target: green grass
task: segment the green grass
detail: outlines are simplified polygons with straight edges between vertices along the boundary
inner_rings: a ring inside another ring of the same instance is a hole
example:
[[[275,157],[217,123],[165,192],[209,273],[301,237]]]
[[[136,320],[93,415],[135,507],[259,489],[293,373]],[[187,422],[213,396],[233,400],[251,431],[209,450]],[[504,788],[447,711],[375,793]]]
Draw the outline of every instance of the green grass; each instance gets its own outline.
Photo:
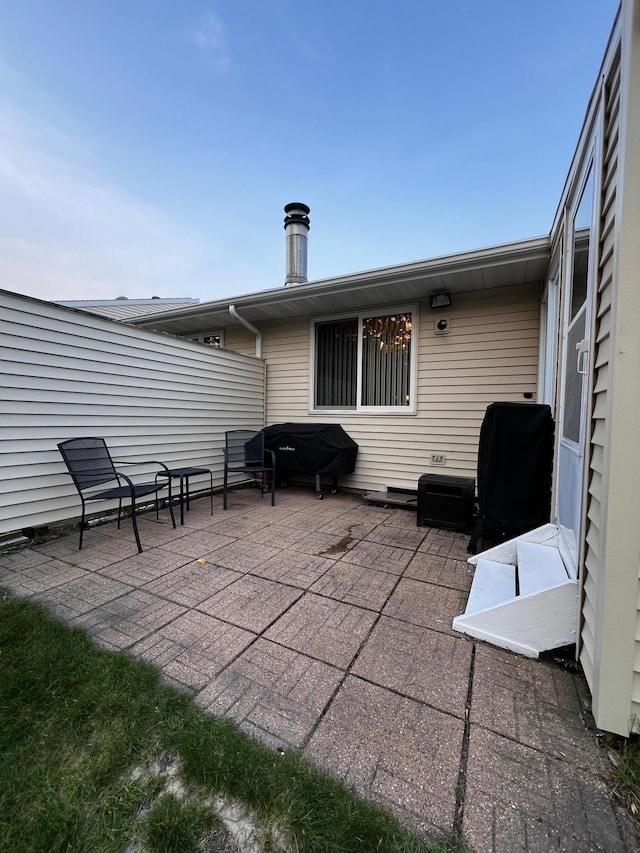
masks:
[[[460,853],[466,849],[457,837],[426,840],[403,829],[388,812],[355,796],[334,779],[317,771],[292,750],[280,756],[245,736],[229,723],[202,713],[189,696],[162,684],[152,666],[95,648],[83,631],[68,628],[33,604],[0,595],[0,849],[19,853],[72,853],[76,851],[123,851],[134,840],[140,849],[159,853],[195,851],[201,839],[223,832],[216,805],[220,797],[227,804],[241,804],[258,824],[266,851],[276,851],[281,838],[290,851],[349,852]]]
[[[612,735],[605,735],[604,745],[607,749],[612,769],[611,771],[616,792],[619,798],[623,803],[636,825],[640,827],[640,735],[634,733],[629,739],[623,738]],[[634,729],[638,728],[636,723]]]
[[[172,794],[164,793],[154,804],[144,824],[144,839],[148,847],[159,853],[188,853],[193,850],[201,839],[211,833],[211,829],[219,829],[222,823],[212,808],[197,802],[189,802]]]

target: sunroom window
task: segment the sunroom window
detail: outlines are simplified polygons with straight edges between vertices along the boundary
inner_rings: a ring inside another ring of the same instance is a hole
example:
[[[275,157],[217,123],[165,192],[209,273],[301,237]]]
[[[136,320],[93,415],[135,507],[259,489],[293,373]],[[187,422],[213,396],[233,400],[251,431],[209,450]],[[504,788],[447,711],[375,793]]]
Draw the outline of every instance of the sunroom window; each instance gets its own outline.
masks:
[[[369,313],[351,317],[317,321],[315,325],[315,375],[313,407],[317,409],[378,410],[411,411],[414,403],[412,396],[414,360],[414,310],[400,310],[392,313]]]

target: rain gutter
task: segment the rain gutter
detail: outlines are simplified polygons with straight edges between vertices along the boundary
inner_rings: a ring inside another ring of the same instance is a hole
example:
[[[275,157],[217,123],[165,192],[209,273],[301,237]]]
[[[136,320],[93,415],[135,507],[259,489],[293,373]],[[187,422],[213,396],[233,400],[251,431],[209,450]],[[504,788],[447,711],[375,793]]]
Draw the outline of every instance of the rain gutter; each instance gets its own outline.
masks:
[[[262,358],[262,335],[260,331],[248,321],[238,314],[235,304],[230,304],[228,309],[231,317],[238,321],[256,336],[256,357]]]

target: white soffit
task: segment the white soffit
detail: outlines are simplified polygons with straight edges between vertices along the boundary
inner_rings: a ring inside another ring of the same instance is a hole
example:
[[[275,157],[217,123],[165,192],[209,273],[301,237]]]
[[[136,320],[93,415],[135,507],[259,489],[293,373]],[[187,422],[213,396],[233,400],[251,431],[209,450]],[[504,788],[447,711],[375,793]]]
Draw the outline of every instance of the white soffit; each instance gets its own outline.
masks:
[[[427,299],[430,294],[445,290],[453,294],[477,291],[544,281],[548,270],[550,245],[548,235],[484,249],[322,280],[284,287],[202,303],[189,308],[165,311],[162,315],[130,318],[130,324],[178,334],[185,334],[236,324],[229,315],[228,306],[233,303],[244,318],[254,323],[277,319],[335,313],[397,302],[407,302]]]

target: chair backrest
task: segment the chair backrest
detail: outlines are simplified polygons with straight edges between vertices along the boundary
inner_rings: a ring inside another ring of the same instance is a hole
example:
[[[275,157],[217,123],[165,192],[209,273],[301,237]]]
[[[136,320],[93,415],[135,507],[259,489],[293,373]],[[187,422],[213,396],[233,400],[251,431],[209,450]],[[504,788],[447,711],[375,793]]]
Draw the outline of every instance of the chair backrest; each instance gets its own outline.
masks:
[[[264,433],[261,431],[249,430],[234,430],[225,432],[225,441],[226,459],[228,464],[249,464],[260,465],[264,464]]]
[[[104,439],[95,437],[85,437],[66,440],[57,445],[60,452],[77,489],[81,491],[118,478],[117,473],[111,458]]]

